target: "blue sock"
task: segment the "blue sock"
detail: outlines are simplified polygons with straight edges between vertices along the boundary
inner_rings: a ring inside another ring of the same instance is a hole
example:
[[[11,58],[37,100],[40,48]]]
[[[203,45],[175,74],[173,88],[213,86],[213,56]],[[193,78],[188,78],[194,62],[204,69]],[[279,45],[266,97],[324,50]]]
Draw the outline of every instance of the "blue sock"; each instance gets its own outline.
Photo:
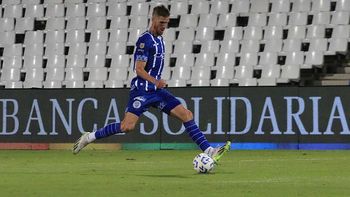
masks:
[[[113,135],[117,133],[121,133],[120,124],[121,123],[112,123],[110,124],[109,124],[102,128],[96,131],[95,134],[96,139],[99,139],[107,137]]]
[[[199,129],[197,125],[196,124],[193,119],[191,120],[183,123],[186,129],[186,131],[195,143],[199,146],[202,151],[204,151],[208,148],[210,147],[210,146],[206,138],[203,134]]]

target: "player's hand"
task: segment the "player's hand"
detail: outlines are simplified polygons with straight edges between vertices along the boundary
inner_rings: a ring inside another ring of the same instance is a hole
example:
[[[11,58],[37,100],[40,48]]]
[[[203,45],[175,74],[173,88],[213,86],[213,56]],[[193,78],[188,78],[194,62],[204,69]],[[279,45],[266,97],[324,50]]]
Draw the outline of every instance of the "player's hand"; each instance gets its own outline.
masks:
[[[160,80],[156,80],[155,84],[158,89],[160,89],[164,88],[167,84],[165,80],[161,79]]]

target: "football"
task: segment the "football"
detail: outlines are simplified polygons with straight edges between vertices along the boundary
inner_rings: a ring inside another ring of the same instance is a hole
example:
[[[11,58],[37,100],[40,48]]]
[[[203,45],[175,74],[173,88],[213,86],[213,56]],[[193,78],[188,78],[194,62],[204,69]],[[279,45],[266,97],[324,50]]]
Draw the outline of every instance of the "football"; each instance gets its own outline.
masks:
[[[213,170],[214,166],[214,161],[210,156],[205,153],[201,153],[197,155],[196,156],[193,161],[193,164],[194,170],[198,172],[199,173],[208,173]]]

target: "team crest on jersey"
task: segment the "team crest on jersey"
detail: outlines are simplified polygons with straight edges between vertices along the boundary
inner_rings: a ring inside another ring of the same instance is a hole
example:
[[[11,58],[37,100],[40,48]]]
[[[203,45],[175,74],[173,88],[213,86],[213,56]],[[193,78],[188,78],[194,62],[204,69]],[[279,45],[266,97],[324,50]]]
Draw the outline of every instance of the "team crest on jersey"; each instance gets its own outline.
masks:
[[[141,107],[141,102],[137,100],[133,102],[133,106],[136,110],[137,109]]]
[[[140,47],[142,50],[145,46],[145,43],[140,43]]]

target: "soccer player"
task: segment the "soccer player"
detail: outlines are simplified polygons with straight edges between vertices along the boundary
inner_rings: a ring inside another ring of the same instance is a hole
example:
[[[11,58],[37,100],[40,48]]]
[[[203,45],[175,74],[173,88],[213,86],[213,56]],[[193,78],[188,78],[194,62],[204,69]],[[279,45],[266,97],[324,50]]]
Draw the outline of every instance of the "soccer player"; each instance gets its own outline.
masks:
[[[126,110],[124,119],[119,123],[112,123],[94,132],[86,132],[78,139],[73,148],[73,153],[76,154],[83,148],[90,143],[98,139],[104,138],[121,132],[126,133],[133,130],[140,116],[150,107],[155,107],[168,114],[177,118],[183,122],[187,132],[192,139],[199,147],[203,151],[213,158],[217,163],[224,153],[230,149],[230,144],[229,140],[224,146],[214,148],[210,146],[207,140],[194,121],[192,112],[187,109],[169,92],[165,89],[166,83],[161,77],[164,64],[164,56],[165,50],[162,35],[169,22],[169,11],[165,6],[161,5],[154,8],[152,15],[152,23],[150,29],[141,34],[136,43],[136,48],[134,54],[134,69],[137,75],[131,82],[131,86],[128,104]]]

